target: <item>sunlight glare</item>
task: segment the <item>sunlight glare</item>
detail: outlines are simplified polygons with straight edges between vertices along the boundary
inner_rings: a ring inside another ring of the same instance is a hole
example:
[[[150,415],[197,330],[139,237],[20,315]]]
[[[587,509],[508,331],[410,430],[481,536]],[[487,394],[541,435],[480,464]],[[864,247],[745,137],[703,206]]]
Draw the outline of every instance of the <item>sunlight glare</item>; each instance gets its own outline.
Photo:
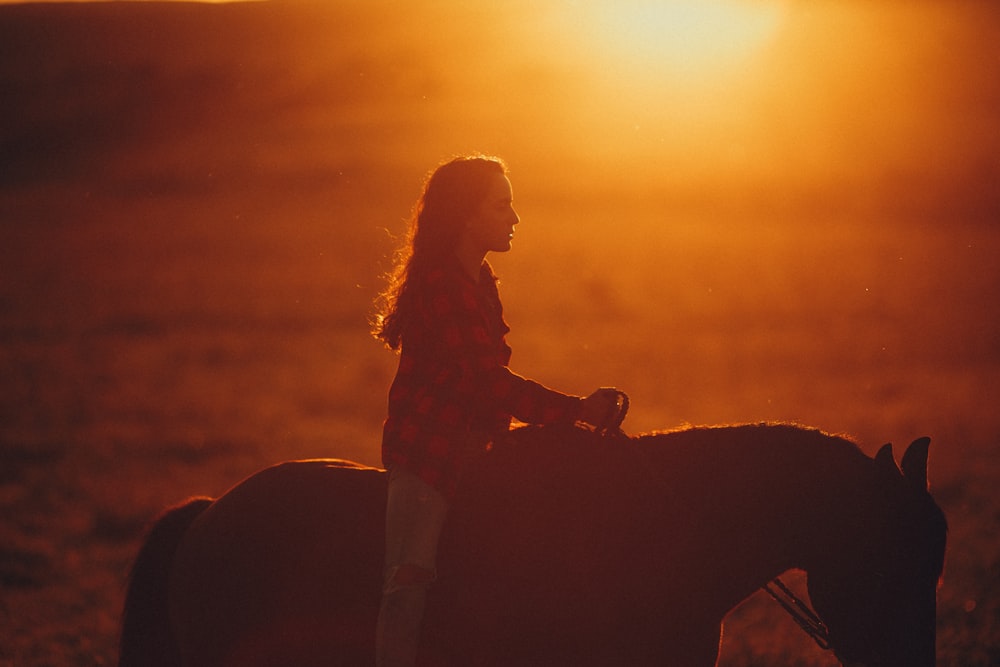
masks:
[[[721,0],[633,0],[629,2],[596,4],[592,6],[593,35],[608,56],[614,56],[655,69],[664,69],[677,75],[700,77],[729,66],[735,65],[767,43],[778,32],[785,14],[785,4],[779,1]]]

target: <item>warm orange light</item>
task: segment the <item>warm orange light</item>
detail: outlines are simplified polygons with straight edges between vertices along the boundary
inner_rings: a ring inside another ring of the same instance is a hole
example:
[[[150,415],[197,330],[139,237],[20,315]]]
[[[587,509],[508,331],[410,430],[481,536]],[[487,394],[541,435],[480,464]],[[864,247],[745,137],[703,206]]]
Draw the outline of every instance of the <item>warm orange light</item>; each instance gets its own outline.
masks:
[[[665,73],[692,79],[713,75],[729,67],[737,66],[771,40],[782,25],[785,13],[784,2],[777,0],[752,2],[741,0],[632,0],[625,2],[587,4],[582,20],[593,44],[607,57],[640,65],[632,74],[640,79],[642,70],[658,77]]]

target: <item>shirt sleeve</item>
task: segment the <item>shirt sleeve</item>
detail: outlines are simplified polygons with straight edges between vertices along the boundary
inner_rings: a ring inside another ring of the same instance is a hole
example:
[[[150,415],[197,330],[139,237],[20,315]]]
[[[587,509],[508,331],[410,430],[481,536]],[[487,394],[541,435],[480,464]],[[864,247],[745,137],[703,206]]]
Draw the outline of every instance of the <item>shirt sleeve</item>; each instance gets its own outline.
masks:
[[[462,281],[443,280],[430,291],[432,301],[425,313],[433,320],[427,324],[439,332],[444,348],[442,352],[450,357],[461,380],[461,385],[474,409],[484,413],[498,409],[526,423],[574,422],[580,414],[581,398],[561,393],[511,371],[506,364],[510,353],[501,333],[491,331],[474,283]],[[498,311],[496,318],[497,323],[503,325]]]

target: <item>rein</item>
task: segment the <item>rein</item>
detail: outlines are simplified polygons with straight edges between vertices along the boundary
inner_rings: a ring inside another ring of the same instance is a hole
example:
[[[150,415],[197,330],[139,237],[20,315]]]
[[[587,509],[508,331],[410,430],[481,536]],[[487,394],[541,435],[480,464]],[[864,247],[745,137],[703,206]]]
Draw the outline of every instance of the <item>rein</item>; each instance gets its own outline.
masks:
[[[778,577],[762,587],[791,617],[800,628],[813,639],[821,650],[831,650],[829,630],[816,613],[802,600]],[[603,435],[625,436],[621,426],[630,407],[629,397],[625,392],[612,388],[603,388],[615,393],[615,404],[610,407],[608,416],[604,424],[596,430]]]
[[[789,614],[799,627],[811,637],[822,650],[831,650],[829,630],[815,612],[803,601],[794,594],[778,577],[761,587]]]

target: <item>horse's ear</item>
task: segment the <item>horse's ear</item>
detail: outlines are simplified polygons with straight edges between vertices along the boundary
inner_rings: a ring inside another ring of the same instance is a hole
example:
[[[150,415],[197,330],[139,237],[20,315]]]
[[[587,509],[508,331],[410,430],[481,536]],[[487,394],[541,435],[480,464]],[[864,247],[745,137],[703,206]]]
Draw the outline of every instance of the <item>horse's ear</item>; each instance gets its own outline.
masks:
[[[880,467],[883,471],[892,473],[898,475],[899,471],[895,462],[891,443],[887,443],[879,449],[874,459],[878,467]]]
[[[925,489],[928,487],[927,475],[927,464],[930,440],[930,437],[922,437],[912,442],[904,454],[902,459],[901,466],[905,478]]]

